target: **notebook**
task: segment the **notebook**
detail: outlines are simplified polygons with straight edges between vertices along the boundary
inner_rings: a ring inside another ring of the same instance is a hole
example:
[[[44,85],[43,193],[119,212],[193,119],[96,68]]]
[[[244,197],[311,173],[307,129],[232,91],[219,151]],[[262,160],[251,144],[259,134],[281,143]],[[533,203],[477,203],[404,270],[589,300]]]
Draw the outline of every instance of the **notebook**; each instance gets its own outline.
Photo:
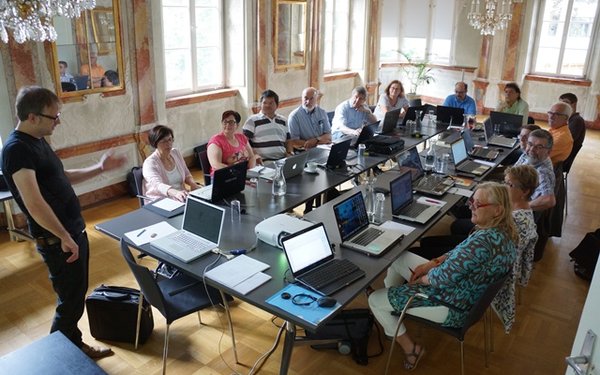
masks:
[[[302,174],[304,168],[308,157],[308,152],[304,152],[285,158],[285,163],[283,167],[283,174],[285,179],[288,180],[298,175]],[[272,180],[276,174],[274,169],[268,172],[260,174],[260,177],[268,180]],[[274,164],[271,168],[274,168]]]
[[[438,123],[453,125],[458,126],[462,125],[464,121],[464,108],[459,108],[444,106],[440,106],[438,105],[436,109],[436,118]]]
[[[345,139],[341,141],[332,145],[327,157],[318,158],[311,161],[317,162],[320,166],[325,167],[332,169],[341,168],[346,166],[345,160],[347,156],[350,145],[352,139]]]
[[[334,259],[334,254],[323,224],[318,223],[293,234],[282,239],[282,246],[288,262],[290,270],[296,281],[303,285],[324,295],[330,295],[359,279],[365,276],[365,272],[347,259]]]
[[[79,90],[84,90],[88,88],[89,75],[82,75],[82,76],[78,76],[74,77],[75,83],[78,91]]]
[[[470,156],[481,159],[492,160],[496,159],[499,154],[499,150],[485,148],[481,147],[475,147],[472,137],[471,132],[467,130],[467,131],[462,130],[461,135],[466,145],[467,152]]]
[[[499,127],[500,134],[505,136],[509,138],[513,138],[519,135],[522,126],[523,116],[521,115],[506,113],[502,112],[490,111],[490,120],[493,125]]]
[[[381,256],[395,244],[400,241],[403,237],[401,233],[391,230],[378,227],[369,223],[367,212],[362,193],[359,191],[343,201],[338,203],[333,206],[334,214],[336,222],[340,235],[342,241],[341,245],[347,248],[361,252],[367,255]]]
[[[222,231],[225,213],[223,208],[205,202],[190,195],[187,199],[181,229],[164,237],[150,242],[150,245],[186,263],[190,262],[218,247]]]
[[[435,205],[430,205],[422,203],[416,202],[413,197],[412,182],[411,173],[407,171],[390,182],[390,191],[393,217],[400,219],[417,222],[423,224],[430,220],[440,209],[440,207]]]
[[[219,169],[214,172],[212,180],[212,184],[199,189],[194,190],[190,192],[190,195],[212,202],[215,202],[223,198],[225,198],[244,190],[247,171],[247,167],[248,161],[246,160],[225,168]]]
[[[454,162],[455,166],[455,172],[461,172],[466,173],[477,176],[481,176],[490,169],[490,166],[484,165],[473,161],[468,158],[467,152],[463,138],[459,138],[457,141],[451,144],[451,149]]]
[[[384,118],[382,128],[379,134],[386,134],[393,133],[393,132],[397,125],[402,108],[398,109],[397,109],[386,112]]]
[[[398,163],[398,168],[401,172],[410,171],[412,179],[413,190],[430,195],[441,196],[445,194],[454,184],[454,179],[450,177],[433,173],[431,174],[425,174],[420,157],[416,148],[413,148],[399,155],[397,159]]]
[[[484,133],[487,145],[492,145],[510,148],[514,147],[519,140],[512,138],[508,138],[502,135],[494,135],[494,126],[491,119],[487,119],[489,120],[484,121]]]

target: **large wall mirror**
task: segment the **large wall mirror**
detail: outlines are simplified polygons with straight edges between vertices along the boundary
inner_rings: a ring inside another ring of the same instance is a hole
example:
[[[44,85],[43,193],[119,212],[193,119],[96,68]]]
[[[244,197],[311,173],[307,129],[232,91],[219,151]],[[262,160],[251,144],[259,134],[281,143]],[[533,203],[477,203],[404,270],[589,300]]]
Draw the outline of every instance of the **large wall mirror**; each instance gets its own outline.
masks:
[[[275,29],[273,41],[273,45],[276,71],[282,71],[291,68],[304,69],[306,62],[307,18],[307,4],[306,0],[277,0],[275,4],[274,11]]]
[[[58,35],[56,42],[52,43],[53,61],[53,72],[58,96],[62,98],[72,98],[93,93],[98,93],[122,90],[124,86],[123,81],[123,70],[119,10],[119,0],[96,0],[96,7],[92,10],[83,12],[81,17],[73,19],[58,16],[53,19],[53,23]]]

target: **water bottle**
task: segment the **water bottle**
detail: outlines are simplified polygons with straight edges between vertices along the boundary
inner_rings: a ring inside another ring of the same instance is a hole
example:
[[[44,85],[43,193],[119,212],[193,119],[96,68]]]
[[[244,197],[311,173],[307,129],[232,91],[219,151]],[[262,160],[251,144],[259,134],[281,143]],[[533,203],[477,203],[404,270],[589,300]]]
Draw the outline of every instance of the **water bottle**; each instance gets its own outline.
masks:
[[[282,159],[275,162],[276,170],[272,185],[272,194],[275,196],[282,196],[286,194],[287,187],[284,175],[283,174],[283,167],[285,163],[285,159]]]
[[[422,111],[420,110],[416,110],[415,113],[416,114],[415,127],[414,132],[420,132],[422,128],[422,119],[421,121]]]
[[[427,171],[432,171],[434,167],[436,159],[435,144],[436,143],[432,142],[427,152],[425,159],[424,169]]]
[[[379,224],[383,223],[384,215],[385,199],[385,195],[382,193],[377,193],[375,199],[375,205],[373,219],[373,223]]]
[[[450,155],[447,153],[442,154],[444,155],[439,155],[436,159],[436,172],[442,174],[447,175],[448,173],[448,169],[450,161]]]
[[[374,209],[375,203],[375,197],[374,184],[376,180],[375,178],[371,177],[370,177],[366,185],[365,205],[369,221],[373,220]]]

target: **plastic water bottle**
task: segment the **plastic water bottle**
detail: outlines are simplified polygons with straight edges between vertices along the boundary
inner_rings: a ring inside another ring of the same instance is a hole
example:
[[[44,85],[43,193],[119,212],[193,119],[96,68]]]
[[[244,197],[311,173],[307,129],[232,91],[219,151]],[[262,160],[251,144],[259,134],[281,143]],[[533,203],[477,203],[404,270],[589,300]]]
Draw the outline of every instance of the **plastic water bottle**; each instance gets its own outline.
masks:
[[[375,207],[375,197],[374,184],[376,180],[376,179],[371,177],[367,182],[365,200],[365,205],[369,221],[373,220],[374,211]]]
[[[272,184],[272,194],[275,196],[282,196],[286,194],[287,188],[286,182],[283,173],[283,167],[285,163],[285,159],[275,161],[276,171]]]
[[[425,159],[424,169],[427,171],[432,171],[434,167],[436,159],[435,144],[436,143],[432,142],[427,152]]]
[[[375,202],[375,206],[373,218],[373,223],[381,224],[384,220],[385,195],[382,193],[377,193],[376,195]]]

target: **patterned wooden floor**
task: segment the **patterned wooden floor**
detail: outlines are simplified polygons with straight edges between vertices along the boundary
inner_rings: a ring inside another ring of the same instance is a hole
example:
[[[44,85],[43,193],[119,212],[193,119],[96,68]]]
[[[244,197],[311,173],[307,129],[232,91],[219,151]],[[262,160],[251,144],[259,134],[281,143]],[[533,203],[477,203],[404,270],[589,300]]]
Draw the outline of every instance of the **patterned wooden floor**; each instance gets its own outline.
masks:
[[[576,277],[567,254],[587,232],[600,227],[600,199],[598,193],[600,182],[600,132],[588,131],[588,137],[569,178],[569,210],[562,238],[551,239],[542,260],[536,265],[530,285],[522,291],[522,300],[517,312],[517,321],[510,335],[504,335],[498,319],[494,319],[495,350],[490,359],[490,368],[484,366],[482,323],[473,327],[465,341],[467,374],[565,374],[564,357],[569,354],[587,291],[587,283]],[[225,320],[220,310],[206,310],[201,314],[205,325],[200,326],[194,315],[177,321],[172,325],[168,366],[168,373],[185,374],[247,374],[259,356],[272,346],[281,320],[271,321],[271,316],[247,304],[235,302],[232,311],[241,364],[234,365],[229,335],[224,334]],[[30,244],[9,242],[6,232],[0,234],[0,355],[6,354],[47,334],[54,307],[54,296],[47,278],[46,269]],[[85,211],[92,251],[90,289],[102,283],[109,285],[137,286],[118,249],[117,242],[95,231],[93,225],[137,208],[137,199],[123,198]],[[154,374],[160,372],[165,323],[161,315],[155,311],[155,330],[148,342],[136,351],[128,344],[108,343],[117,354],[97,363],[110,374]],[[351,358],[332,351],[319,352],[307,347],[298,347],[294,350],[290,374],[351,374],[384,373],[385,355],[371,359],[367,367],[356,365]],[[459,345],[455,340],[435,331],[419,328],[409,322],[408,328],[427,349],[427,354],[415,374],[459,374]],[[282,344],[259,371],[264,374],[277,374]],[[87,320],[85,316],[80,325],[87,343],[96,344],[90,335]],[[394,356],[392,373],[401,373],[402,356],[399,352]],[[366,306],[366,298],[360,296],[352,306]],[[372,334],[370,350],[375,352],[377,335]],[[444,220],[435,230],[442,233],[449,221]],[[387,353],[390,341],[382,340]],[[153,265],[153,260],[143,260],[147,265]],[[382,286],[381,279],[375,287]]]

